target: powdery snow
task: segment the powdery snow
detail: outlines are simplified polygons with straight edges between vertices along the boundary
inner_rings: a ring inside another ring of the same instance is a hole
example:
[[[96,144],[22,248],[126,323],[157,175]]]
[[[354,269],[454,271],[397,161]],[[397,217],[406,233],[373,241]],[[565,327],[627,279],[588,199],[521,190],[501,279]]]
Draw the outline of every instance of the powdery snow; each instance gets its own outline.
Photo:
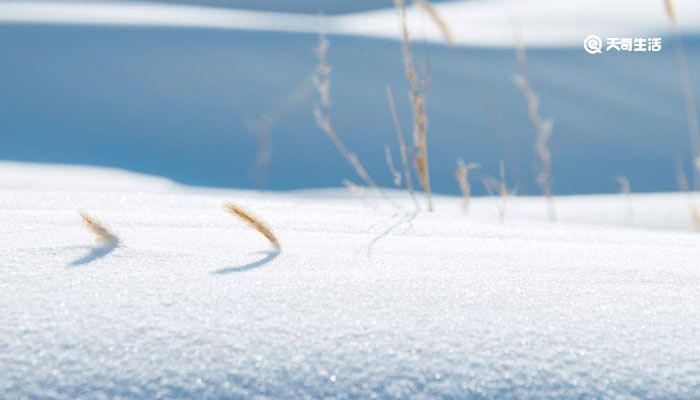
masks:
[[[625,224],[627,199],[616,196],[557,198],[565,223],[541,222],[543,203],[535,198],[514,199],[504,225],[497,222],[495,199],[475,199],[471,216],[463,215],[457,198],[438,197],[435,214],[413,213],[407,198],[398,210],[370,198],[367,205],[338,191],[271,193],[193,189],[134,174],[78,167],[33,166],[3,162],[0,166],[0,393],[6,398],[36,397],[75,398],[124,397],[335,398],[580,398],[696,398],[700,396],[699,237],[680,223],[661,224],[661,206],[670,222],[688,218],[685,195],[635,195],[635,223],[668,230],[605,226],[606,222]],[[221,204],[228,199],[242,203],[271,224],[283,243],[280,255],[269,253],[266,240],[224,212]],[[120,236],[122,243],[114,249],[95,249],[92,235],[81,225],[77,210],[84,210],[101,220]],[[105,190],[105,183],[117,179],[124,189]]]
[[[662,1],[610,0],[520,0],[516,1],[470,0],[441,3],[433,5],[451,29],[456,43],[462,45],[508,47],[514,44],[514,18],[521,28],[524,43],[529,46],[581,46],[585,37],[594,34],[604,37],[644,37],[648,35],[668,33],[669,26]],[[243,10],[152,2],[126,2],[44,1],[0,1],[0,23],[171,27],[314,33],[318,32],[320,25],[318,15]],[[401,39],[395,9],[387,9],[326,17],[323,25],[329,33]],[[696,0],[674,0],[681,31],[689,34],[700,33],[700,7]],[[408,14],[410,29],[422,39],[443,43],[443,34],[419,8],[412,6]]]

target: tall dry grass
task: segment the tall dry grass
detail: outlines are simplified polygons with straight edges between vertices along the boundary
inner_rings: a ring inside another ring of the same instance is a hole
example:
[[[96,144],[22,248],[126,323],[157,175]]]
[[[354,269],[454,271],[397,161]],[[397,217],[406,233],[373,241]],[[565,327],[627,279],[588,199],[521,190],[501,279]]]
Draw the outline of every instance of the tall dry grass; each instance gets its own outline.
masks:
[[[501,201],[499,207],[499,214],[500,222],[503,223],[505,217],[507,204],[511,197],[515,194],[515,190],[512,191],[508,189],[506,178],[505,164],[502,160],[499,163],[499,194]]]
[[[254,177],[255,183],[259,190],[265,190],[267,183],[267,179],[268,171],[272,156],[272,133],[276,125],[288,114],[300,106],[310,95],[312,86],[308,76],[295,91],[290,94],[283,102],[276,107],[260,115],[257,120],[253,121],[248,128],[254,132],[258,140],[258,149],[253,173]]]
[[[481,181],[490,196],[497,197],[497,208],[500,222],[503,223],[505,218],[507,206],[511,198],[517,194],[517,187],[510,189],[507,184],[506,169],[504,161],[499,161],[499,174],[498,178],[485,174],[481,176]]]
[[[682,36],[680,31],[673,0],[664,0],[665,9],[668,18],[676,37],[675,50],[680,73],[682,87],[686,109],[686,113],[693,160],[693,186],[696,190],[700,188],[700,127],[698,121],[697,109],[686,54],[682,42]]]
[[[367,202],[365,196],[365,191],[364,187],[360,186],[353,182],[347,179],[343,179],[342,182],[343,186],[350,192],[358,198],[364,203],[366,204]]]
[[[634,224],[634,206],[632,201],[631,190],[631,186],[629,180],[625,176],[619,175],[614,178],[618,184],[621,194],[626,198],[628,205],[627,219],[630,226]]]
[[[690,215],[694,226],[696,231],[700,231],[700,211],[697,206],[695,200],[693,193],[690,189],[682,166],[679,162],[676,166],[676,178],[679,189],[687,194],[687,202]]]
[[[417,211],[420,211],[420,206],[416,198],[414,190],[412,177],[409,166],[407,149],[399,121],[394,99],[393,92],[390,86],[386,85],[386,89],[387,97],[391,115],[400,151],[404,180],[406,184],[406,188],[415,206]]]
[[[433,212],[433,207],[432,196],[430,184],[429,163],[427,149],[427,120],[425,108],[425,97],[420,88],[417,74],[416,74],[412,51],[410,34],[407,23],[406,6],[405,0],[394,0],[395,7],[397,8],[399,15],[403,46],[402,45],[405,73],[410,89],[410,98],[413,115],[413,137],[416,154],[414,157],[414,163],[420,183],[427,196],[428,211]]]
[[[375,182],[369,175],[357,156],[347,148],[338,136],[332,124],[330,113],[331,104],[330,95],[330,76],[331,68],[327,61],[327,55],[330,45],[323,30],[319,34],[319,41],[315,53],[318,63],[312,79],[317,91],[320,103],[315,106],[313,112],[318,127],[329,137],[336,148],[346,160],[354,169],[358,176],[364,181],[366,185],[374,189],[383,197],[393,203],[382,188],[378,186]]]
[[[530,84],[527,69],[527,58],[524,45],[521,37],[519,33],[519,29],[516,24],[515,44],[516,54],[519,68],[519,72],[513,76],[513,82],[520,91],[526,103],[529,118],[532,124],[536,134],[535,145],[535,152],[538,159],[539,169],[536,177],[536,181],[547,201],[547,211],[549,219],[553,222],[557,220],[556,212],[553,195],[552,158],[549,143],[552,133],[554,122],[552,118],[543,118],[539,111],[539,99]]]
[[[461,52],[462,60],[466,68],[467,75],[472,82],[476,90],[476,94],[479,95],[489,118],[495,130],[501,147],[509,165],[516,178],[516,180],[526,192],[527,184],[511,142],[500,115],[494,104],[493,100],[482,79],[476,72],[470,68],[470,63],[467,57]],[[430,3],[426,0],[417,0],[418,5],[440,30],[447,45],[454,49],[458,48],[450,26],[437,9]]]
[[[448,45],[453,46],[457,45],[455,39],[454,41],[454,36],[450,28],[448,23],[444,20],[438,11],[426,0],[417,0],[417,3],[424,12],[426,13],[439,29]]]
[[[392,181],[396,187],[401,187],[402,181],[402,174],[397,171],[394,165],[390,146],[385,144],[385,157],[388,168],[392,177]]]
[[[457,168],[455,174],[461,192],[463,197],[462,207],[465,213],[469,212],[469,208],[471,196],[471,187],[469,181],[469,171],[479,167],[479,164],[475,163],[471,163],[465,164],[462,159],[457,159]]]

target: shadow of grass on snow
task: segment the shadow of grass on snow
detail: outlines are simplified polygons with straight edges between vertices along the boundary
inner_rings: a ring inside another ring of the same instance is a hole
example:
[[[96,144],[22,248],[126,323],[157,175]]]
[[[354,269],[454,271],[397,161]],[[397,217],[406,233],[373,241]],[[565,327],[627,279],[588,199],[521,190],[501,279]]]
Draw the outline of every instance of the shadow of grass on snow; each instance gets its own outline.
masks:
[[[93,262],[108,255],[113,251],[119,246],[119,242],[112,242],[96,247],[91,248],[88,253],[72,262],[67,266],[71,267],[75,267],[85,265]]]
[[[212,272],[211,275],[222,275],[234,273],[242,272],[258,268],[263,266],[271,262],[280,254],[280,250],[269,250],[271,251],[257,252],[252,254],[264,254],[264,257],[258,260],[242,265],[238,266],[226,267]]]

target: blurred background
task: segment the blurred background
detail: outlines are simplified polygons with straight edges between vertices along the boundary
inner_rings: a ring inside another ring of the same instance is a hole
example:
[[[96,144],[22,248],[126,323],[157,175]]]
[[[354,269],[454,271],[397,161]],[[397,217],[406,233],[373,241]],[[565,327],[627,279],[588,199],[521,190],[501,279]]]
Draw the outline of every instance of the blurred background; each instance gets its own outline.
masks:
[[[385,92],[387,84],[393,88],[403,131],[409,143],[412,118],[402,58],[398,19],[390,0],[217,0],[153,2],[118,1],[0,1],[0,160],[104,166],[163,176],[188,185],[283,190],[340,186],[343,179],[361,182],[316,124],[311,110],[318,99],[310,78],[317,63],[313,51],[318,41],[319,13],[323,13],[330,43],[332,118],[339,137],[357,154],[373,178],[384,187],[393,185],[385,159],[385,145],[391,145],[396,166],[400,161]],[[691,0],[676,2],[681,36],[672,31],[662,0],[630,1],[483,0],[431,2],[455,31],[456,45],[445,44],[434,21],[418,8],[410,10],[416,67],[428,66],[430,79],[427,104],[431,180],[435,193],[458,194],[454,173],[457,158],[481,164],[483,173],[497,176],[499,161],[505,161],[509,180],[520,194],[540,194],[535,182],[537,159],[534,150],[535,134],[522,96],[511,79],[519,71],[513,40],[519,28],[526,46],[530,84],[540,99],[540,114],[555,120],[551,144],[555,194],[605,193],[618,191],[615,175],[627,176],[635,192],[676,191],[675,163],[691,164],[687,113],[676,47],[683,44],[695,98],[700,94],[700,4]],[[653,53],[617,52],[589,55],[582,47],[585,36],[662,37],[662,51]],[[486,193],[480,185],[474,184],[476,194]]]

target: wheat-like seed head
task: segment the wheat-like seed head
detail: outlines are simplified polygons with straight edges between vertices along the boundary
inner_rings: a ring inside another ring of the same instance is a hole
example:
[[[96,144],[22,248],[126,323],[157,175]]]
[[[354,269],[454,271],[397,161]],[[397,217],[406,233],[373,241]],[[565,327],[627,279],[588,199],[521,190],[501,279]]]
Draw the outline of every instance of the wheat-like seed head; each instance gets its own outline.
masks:
[[[273,232],[269,225],[253,214],[237,204],[230,202],[226,202],[224,205],[227,211],[237,217],[249,226],[257,231],[265,237],[270,242],[274,249],[278,251],[281,249],[279,241]]]
[[[111,232],[98,220],[94,218],[83,212],[80,212],[81,218],[86,228],[95,234],[99,242],[106,244],[111,244],[118,243],[119,240],[117,236]]]

